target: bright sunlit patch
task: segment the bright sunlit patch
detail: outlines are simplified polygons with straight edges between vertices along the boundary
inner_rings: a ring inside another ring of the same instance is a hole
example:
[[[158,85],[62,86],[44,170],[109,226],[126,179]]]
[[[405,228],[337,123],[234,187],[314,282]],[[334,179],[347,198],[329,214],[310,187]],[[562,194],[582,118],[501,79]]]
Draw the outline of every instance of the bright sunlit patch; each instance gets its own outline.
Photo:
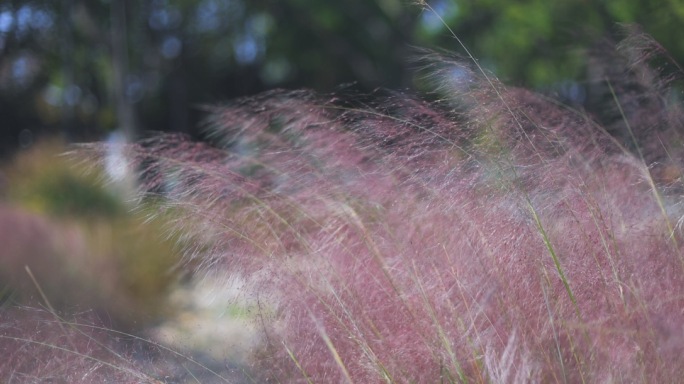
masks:
[[[253,63],[256,59],[258,54],[258,50],[257,41],[254,36],[248,35],[240,39],[236,42],[234,48],[236,60],[241,64],[248,64]]]
[[[173,29],[178,27],[182,21],[182,15],[180,11],[174,7],[167,6],[165,7],[160,7],[152,11],[152,12],[148,20],[148,23],[151,28],[157,30],[166,30]]]
[[[115,131],[107,138],[108,147],[105,159],[105,167],[107,174],[112,180],[117,182],[125,180],[129,174],[130,167],[123,150],[126,143],[126,137],[121,131]]]
[[[421,27],[430,34],[434,34],[443,30],[445,26],[444,21],[455,17],[458,13],[458,5],[452,1],[438,0],[430,3],[431,10],[423,12],[420,22]]]
[[[0,12],[0,32],[3,33],[8,33],[12,28],[12,24],[13,26],[14,19],[12,15],[12,12],[8,11],[2,11],[4,12]]]
[[[182,44],[181,40],[174,36],[170,36],[172,37],[167,37],[164,41],[161,46],[161,52],[164,57],[168,59],[172,59],[176,57],[180,54],[182,48]]]

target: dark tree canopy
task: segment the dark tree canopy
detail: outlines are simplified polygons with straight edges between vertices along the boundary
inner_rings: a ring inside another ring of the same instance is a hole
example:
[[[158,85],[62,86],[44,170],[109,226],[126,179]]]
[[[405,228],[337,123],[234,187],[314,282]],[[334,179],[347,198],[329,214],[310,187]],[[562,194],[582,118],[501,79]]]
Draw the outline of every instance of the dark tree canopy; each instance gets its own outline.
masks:
[[[275,88],[311,88],[326,92],[343,83],[356,82],[363,90],[377,87],[402,88],[417,85],[411,60],[420,54],[416,47],[441,48],[467,56],[449,28],[485,67],[510,84],[579,93],[583,84],[574,82],[586,77],[586,54],[601,37],[616,37],[616,23],[638,23],[676,58],[684,58],[684,47],[675,32],[684,20],[684,6],[637,1],[575,2],[433,0],[428,2],[400,0],[250,0],[96,0],[9,0],[0,4],[0,117],[3,122],[1,154],[7,155],[13,148],[29,145],[38,134],[60,134],[71,140],[96,139],[119,127],[133,135],[146,130],[196,132],[200,115],[197,106]]]

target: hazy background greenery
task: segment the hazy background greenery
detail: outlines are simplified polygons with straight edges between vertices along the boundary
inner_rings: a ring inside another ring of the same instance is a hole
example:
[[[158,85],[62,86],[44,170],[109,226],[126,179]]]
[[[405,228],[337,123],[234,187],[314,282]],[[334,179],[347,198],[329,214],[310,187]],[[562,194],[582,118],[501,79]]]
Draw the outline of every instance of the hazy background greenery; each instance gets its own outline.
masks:
[[[404,0],[2,0],[0,6],[0,153],[4,158],[19,148],[28,146],[45,133],[62,135],[67,141],[100,139],[119,127],[133,136],[147,130],[196,133],[201,114],[197,106],[277,87],[308,87],[327,92],[339,84],[355,81],[363,88],[383,87],[402,88],[414,85],[410,59],[416,55],[415,47],[438,47],[464,54],[440,20],[440,16],[486,67],[492,70],[507,83],[561,91],[582,86],[574,81],[584,76],[584,53],[603,36],[612,36],[616,22],[639,23],[678,59],[684,58],[684,42],[677,33],[684,20],[684,2],[677,0],[655,2],[642,0],[560,1],[435,0],[428,2],[435,12],[426,11],[417,1]]]

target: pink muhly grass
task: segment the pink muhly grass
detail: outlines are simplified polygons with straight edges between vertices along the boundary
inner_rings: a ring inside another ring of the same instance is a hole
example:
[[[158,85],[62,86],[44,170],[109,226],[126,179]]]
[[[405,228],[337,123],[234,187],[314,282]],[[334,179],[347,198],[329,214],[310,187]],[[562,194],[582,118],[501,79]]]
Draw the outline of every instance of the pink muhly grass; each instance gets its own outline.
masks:
[[[62,382],[77,383],[112,382],[151,383],[159,382],[152,377],[144,373],[142,369],[127,352],[122,352],[124,343],[118,342],[106,329],[93,326],[99,323],[91,316],[80,314],[73,323],[57,317],[50,312],[36,309],[0,307],[0,352],[3,357],[0,361],[0,370],[3,382],[12,383]],[[87,322],[87,326],[78,322]]]
[[[370,96],[342,92],[326,97],[306,91],[274,91],[209,109],[209,143],[200,143],[172,134],[142,141],[127,148],[130,159],[141,172],[143,196],[162,196],[179,232],[186,236],[189,257],[198,257],[200,269],[213,274],[250,276],[253,294],[262,300],[263,349],[254,354],[262,376],[284,382],[662,382],[671,382],[684,375],[684,258],[681,247],[681,110],[667,102],[668,89],[646,64],[618,51],[608,62],[628,61],[628,70],[602,80],[606,111],[601,125],[590,117],[528,91],[506,87],[445,57],[432,58],[429,67],[439,85],[437,102],[380,90]],[[642,52],[653,52],[652,45],[633,45]],[[104,146],[84,148],[100,155]],[[638,98],[628,91],[642,86]]]

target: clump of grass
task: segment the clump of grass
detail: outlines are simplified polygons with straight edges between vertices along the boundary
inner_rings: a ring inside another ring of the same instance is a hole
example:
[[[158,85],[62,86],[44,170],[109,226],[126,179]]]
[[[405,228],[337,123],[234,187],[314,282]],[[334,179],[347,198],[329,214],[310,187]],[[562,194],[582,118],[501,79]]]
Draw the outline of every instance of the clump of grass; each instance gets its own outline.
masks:
[[[622,72],[599,80],[607,97],[602,105],[620,113],[600,115],[600,124],[588,114],[567,108],[529,91],[506,87],[479,70],[442,56],[430,57],[427,66],[438,85],[438,100],[385,91],[363,96],[349,91],[325,96],[306,91],[274,91],[211,108],[208,122],[209,142],[194,142],[179,135],[164,135],[129,146],[126,153],[141,173],[143,196],[161,196],[178,232],[187,238],[189,256],[202,271],[227,278],[233,274],[248,277],[260,311],[255,317],[263,329],[264,346],[253,358],[263,377],[286,382],[673,382],[683,374],[684,266],[681,229],[682,112],[648,64],[618,51],[607,59],[628,64]],[[100,157],[107,146],[95,145],[82,149]],[[634,44],[643,54],[654,45]],[[635,99],[634,84],[644,87]]]
[[[61,317],[52,308],[48,310],[15,306],[0,307],[0,351],[4,355],[0,365],[0,371],[3,381],[8,383],[41,382],[75,383],[114,382],[159,384],[164,383],[226,383],[243,382],[247,376],[244,368],[234,367],[235,373],[227,373],[228,366],[208,366],[181,351],[170,349],[150,339],[110,329],[92,311]]]
[[[8,383],[29,382],[58,382],[81,383],[104,382],[127,382],[150,383],[158,382],[151,376],[146,375],[128,352],[123,351],[124,344],[112,337],[110,333],[97,328],[79,326],[78,323],[68,323],[47,311],[25,308],[5,307],[0,309],[0,352],[4,355],[0,365],[3,381]],[[97,324],[97,320],[86,314],[81,314],[76,321],[86,321],[90,324]]]
[[[211,108],[207,124],[211,145],[172,135],[161,136],[127,147],[128,154],[141,170],[143,194],[163,197],[176,229],[196,245],[188,254],[208,274],[249,276],[253,294],[266,308],[257,318],[264,330],[264,347],[254,357],[264,377],[292,382],[668,382],[682,376],[684,281],[681,233],[676,224],[681,221],[681,109],[670,101],[667,83],[650,84],[657,74],[631,52],[613,54],[608,60],[628,62],[626,70],[595,85],[611,96],[604,105],[621,113],[600,124],[587,115],[525,90],[505,87],[483,72],[443,56],[429,57],[427,67],[438,84],[439,100],[425,101],[417,96],[381,91],[366,96],[344,91],[328,96],[305,91],[274,91]],[[626,91],[637,84],[644,89],[636,96]]]

